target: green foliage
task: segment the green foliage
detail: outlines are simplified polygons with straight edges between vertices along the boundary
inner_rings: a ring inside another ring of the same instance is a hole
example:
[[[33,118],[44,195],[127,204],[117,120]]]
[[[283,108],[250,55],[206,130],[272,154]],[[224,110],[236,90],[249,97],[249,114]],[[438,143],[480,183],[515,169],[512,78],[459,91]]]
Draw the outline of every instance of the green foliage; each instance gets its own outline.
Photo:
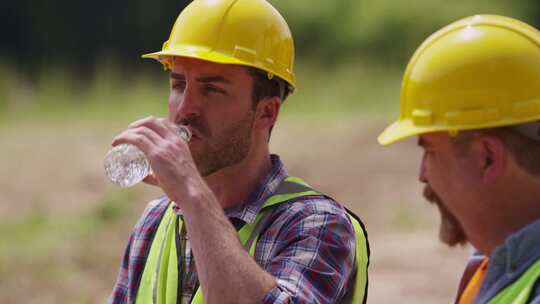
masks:
[[[90,68],[104,56],[121,55],[122,65],[129,65],[136,61],[141,53],[160,47],[167,37],[171,26],[178,14],[189,1],[185,0],[164,0],[154,3],[142,0],[127,0],[109,1],[105,0],[83,1],[57,0],[52,3],[47,1],[19,0],[17,1],[3,1],[0,8],[3,13],[2,17],[3,25],[0,29],[0,35],[2,42],[0,49],[0,56],[7,56],[9,60],[29,73],[37,66],[47,67],[51,64],[71,63],[70,68],[79,72],[84,69]]]
[[[46,64],[29,66],[24,52],[18,52],[15,60],[9,51],[0,65],[0,122],[19,122],[27,120],[112,122],[125,123],[146,115],[165,116],[168,91],[166,75],[155,62],[139,59],[137,54],[158,48],[169,32],[170,25],[186,1],[174,4],[167,2],[160,8],[150,7],[138,0],[125,7],[117,3],[108,11],[109,15],[95,15],[96,29],[88,36],[90,25],[74,18],[84,12],[84,5],[70,3],[67,7],[75,14],[59,18],[74,21],[69,32],[55,24],[49,25],[42,20],[55,14],[46,7],[41,7],[42,13],[22,31],[18,41],[33,41],[36,48],[45,43],[47,51],[32,55],[43,59]],[[349,0],[316,1],[306,0],[270,0],[284,16],[292,29],[297,49],[296,69],[299,88],[286,104],[284,115],[329,115],[393,113],[397,111],[401,75],[409,58],[421,42],[434,31],[455,20],[478,13],[502,14],[533,23],[540,21],[540,5],[531,0],[477,0],[473,1],[417,0],[401,1]],[[80,64],[76,58],[84,53],[93,64]],[[31,40],[31,37],[42,37],[47,30],[52,30],[49,40]],[[125,24],[112,22],[128,15],[135,17]],[[24,6],[25,1],[9,4],[15,7]],[[97,38],[92,35],[100,35],[104,40],[94,45]],[[104,24],[114,23],[115,27],[103,28]],[[55,41],[60,44],[56,47],[47,44]],[[52,58],[63,57],[63,64]],[[54,48],[55,56],[48,57]],[[131,27],[139,36],[125,27]],[[0,55],[9,49],[0,49]]]
[[[138,118],[142,115],[150,115],[163,116],[166,110],[168,91],[167,77],[165,73],[159,73],[159,66],[154,74],[134,73],[111,63],[107,65],[99,65],[88,79],[71,72],[67,68],[59,66],[52,66],[46,69],[36,70],[32,79],[22,74],[12,73],[13,69],[9,66],[0,66],[0,98],[0,123],[26,123],[34,121],[56,123],[70,122],[117,123],[124,124]]]
[[[347,115],[362,116],[386,115],[396,112],[402,71],[398,68],[350,61],[352,62],[339,64],[332,67],[322,67],[313,62],[300,62],[298,66],[298,87],[296,91],[285,103],[283,110],[283,115],[297,115],[319,116],[323,118],[339,118]]]
[[[295,38],[299,56],[308,56],[330,64],[347,60],[352,57],[361,58],[366,61],[375,61],[383,63],[404,64],[416,48],[427,36],[443,26],[461,18],[476,14],[501,14],[531,22],[535,21],[530,10],[536,5],[534,1],[526,0],[507,1],[503,0],[478,0],[474,1],[460,0],[453,1],[439,0],[411,0],[407,1],[395,0],[380,1],[374,0],[339,0],[314,2],[309,0],[273,0],[272,2],[284,15],[291,27]]]
[[[12,258],[16,257],[23,258],[27,256],[44,255],[48,255],[52,254],[51,249],[61,247],[61,243],[67,240],[64,238],[87,238],[97,232],[107,229],[107,226],[116,224],[130,214],[127,211],[129,206],[133,203],[135,195],[134,189],[123,189],[126,191],[115,191],[111,194],[103,198],[96,209],[85,215],[73,217],[52,216],[46,213],[43,209],[37,208],[23,218],[7,219],[0,220],[0,261],[4,258],[8,257]]]
[[[116,1],[96,0],[91,2],[58,0],[52,6],[45,1],[20,0],[5,2],[2,7],[4,26],[0,28],[1,41],[0,56],[5,57],[16,66],[29,73],[37,66],[47,67],[51,64],[69,63],[70,69],[78,73],[92,67],[104,58],[116,56],[122,66],[132,67],[142,53],[158,49],[167,38],[173,23],[179,13],[190,1],[184,0],[163,0],[154,5],[142,0],[120,0]],[[387,61],[402,63],[425,37],[447,23],[466,16],[481,13],[498,13],[519,18],[540,25],[540,4],[535,0],[410,0],[406,1],[396,0],[338,0],[324,1],[302,0],[269,0],[283,14],[290,25],[297,43],[298,55],[315,57],[331,64],[345,57],[362,56],[367,60]]]

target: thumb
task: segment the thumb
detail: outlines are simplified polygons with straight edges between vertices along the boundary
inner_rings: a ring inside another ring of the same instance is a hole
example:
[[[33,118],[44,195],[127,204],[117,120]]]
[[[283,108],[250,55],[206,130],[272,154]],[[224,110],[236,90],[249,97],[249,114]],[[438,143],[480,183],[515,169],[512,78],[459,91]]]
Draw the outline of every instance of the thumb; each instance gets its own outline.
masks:
[[[159,187],[159,181],[156,176],[152,173],[151,172],[144,180],[143,178],[143,182],[150,185],[157,186]]]

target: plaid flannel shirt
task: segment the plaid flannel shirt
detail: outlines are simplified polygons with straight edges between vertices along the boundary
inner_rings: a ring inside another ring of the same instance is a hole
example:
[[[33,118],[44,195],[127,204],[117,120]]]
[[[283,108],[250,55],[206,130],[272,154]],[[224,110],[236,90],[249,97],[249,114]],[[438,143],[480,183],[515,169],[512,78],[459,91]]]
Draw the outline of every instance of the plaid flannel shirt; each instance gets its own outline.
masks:
[[[287,203],[278,205],[272,214],[271,224],[261,234],[257,242],[254,258],[261,267],[276,278],[277,287],[269,291],[264,298],[263,303],[337,303],[342,299],[349,287],[354,285],[355,235],[353,228],[344,208],[332,199],[324,196],[310,196],[299,198]],[[160,223],[161,218],[169,202],[168,198],[164,197],[149,203],[142,216],[136,225],[129,239],[117,280],[109,300],[113,304],[134,303],[138,287],[154,235]],[[264,202],[275,190],[279,184],[287,175],[278,156],[271,155],[272,167],[266,178],[262,179],[257,188],[246,202],[238,207],[225,210],[225,214],[234,222],[242,221],[248,223],[253,223]],[[180,238],[186,244],[181,263],[187,269],[182,269],[182,278],[181,303],[187,303],[193,294],[197,284],[197,276],[187,235]]]

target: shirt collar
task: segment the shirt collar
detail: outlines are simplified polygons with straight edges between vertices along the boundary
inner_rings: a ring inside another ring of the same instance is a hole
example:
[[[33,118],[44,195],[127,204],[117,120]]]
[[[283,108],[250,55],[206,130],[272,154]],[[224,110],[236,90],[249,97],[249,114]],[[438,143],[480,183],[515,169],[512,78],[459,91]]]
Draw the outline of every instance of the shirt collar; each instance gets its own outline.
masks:
[[[529,224],[511,235],[491,253],[488,268],[481,288],[476,301],[478,303],[486,303],[491,299],[503,288],[520,276],[540,255],[540,219]]]
[[[512,272],[521,266],[540,256],[540,235],[540,219],[531,223],[508,237],[503,244],[502,244],[494,250],[491,256],[490,263],[501,266],[505,266],[507,272]]]
[[[274,154],[270,155],[271,163],[271,167],[265,177],[261,179],[252,193],[251,193],[246,201],[234,207],[225,209],[224,212],[230,218],[234,218],[239,219],[249,224],[253,223],[267,198],[274,192],[279,185],[281,181],[287,177],[283,164],[278,156]]]

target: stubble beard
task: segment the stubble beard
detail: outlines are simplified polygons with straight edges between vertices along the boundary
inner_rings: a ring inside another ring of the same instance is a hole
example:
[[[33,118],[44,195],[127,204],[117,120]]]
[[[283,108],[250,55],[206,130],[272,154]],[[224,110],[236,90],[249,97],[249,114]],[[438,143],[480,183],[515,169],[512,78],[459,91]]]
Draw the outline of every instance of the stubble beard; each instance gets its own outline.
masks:
[[[213,138],[210,136],[207,141],[205,147],[201,153],[197,153],[193,155],[194,161],[198,169],[200,174],[204,177],[208,176],[224,168],[237,164],[246,158],[249,152],[251,145],[251,132],[253,125],[255,114],[254,110],[250,110],[242,119],[223,132],[220,132],[220,135]],[[200,126],[204,130],[208,130],[208,126],[201,126],[202,121],[193,122],[193,126]]]
[[[441,241],[451,247],[458,245],[465,245],[468,240],[464,230],[462,226],[457,219],[448,209],[444,204],[439,196],[434,191],[429,184],[425,184],[423,192],[423,196],[430,202],[434,204],[438,207],[441,217],[441,221],[439,229],[439,237]]]

